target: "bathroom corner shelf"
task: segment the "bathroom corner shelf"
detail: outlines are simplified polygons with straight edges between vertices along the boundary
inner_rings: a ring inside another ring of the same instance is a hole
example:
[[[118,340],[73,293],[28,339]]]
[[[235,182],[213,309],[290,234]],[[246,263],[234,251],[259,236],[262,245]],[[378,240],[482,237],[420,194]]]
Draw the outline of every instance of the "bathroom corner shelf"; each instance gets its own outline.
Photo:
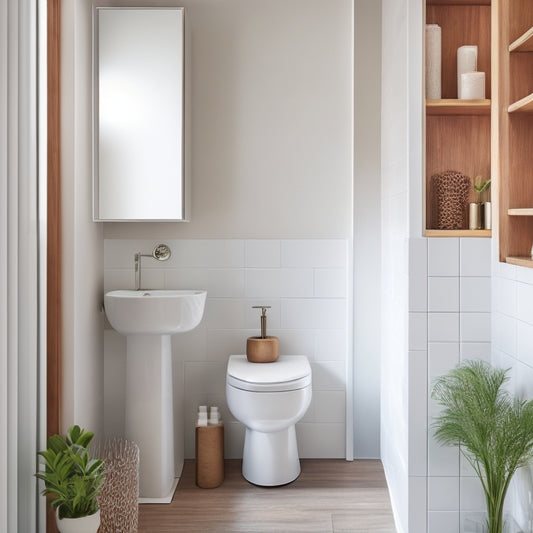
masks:
[[[533,268],[533,261],[530,254],[533,237],[533,183],[531,171],[533,164],[533,87],[531,83],[533,75],[533,0],[499,0],[495,14],[495,21],[493,32],[495,43],[497,72],[495,77],[498,81],[498,89],[494,94],[493,116],[497,118],[498,129],[493,138],[493,159],[498,165],[495,178],[499,191],[499,260],[522,267]]]
[[[448,230],[426,229],[425,234],[426,237],[437,237],[435,238],[444,237],[476,237],[489,238],[492,236],[492,232],[490,229],[484,230]]]
[[[508,109],[509,113],[533,113],[533,93],[510,105]]]
[[[441,99],[426,99],[424,107],[425,127],[425,227],[425,237],[491,237],[491,230],[435,230],[430,228],[437,226],[435,203],[432,197],[431,176],[449,170],[455,170],[473,179],[476,175],[491,177],[491,116],[493,95],[491,88],[491,60],[492,44],[491,23],[494,6],[492,0],[425,0],[425,24],[438,24],[442,29],[441,86]],[[478,45],[478,70],[485,73],[485,98],[477,100],[458,99],[457,84],[457,49],[466,43]],[[468,202],[475,202],[475,193],[472,186]]]
[[[426,114],[431,115],[490,115],[491,109],[491,99],[473,100],[445,99],[436,100],[434,99],[428,99],[426,102]]]
[[[533,216],[533,208],[512,208],[507,210],[507,212],[509,216]]]
[[[530,257],[507,257],[506,259],[506,263],[524,267],[533,268],[533,259]]]
[[[512,43],[509,47],[509,52],[529,52],[533,51],[533,27],[531,27],[522,35]]]

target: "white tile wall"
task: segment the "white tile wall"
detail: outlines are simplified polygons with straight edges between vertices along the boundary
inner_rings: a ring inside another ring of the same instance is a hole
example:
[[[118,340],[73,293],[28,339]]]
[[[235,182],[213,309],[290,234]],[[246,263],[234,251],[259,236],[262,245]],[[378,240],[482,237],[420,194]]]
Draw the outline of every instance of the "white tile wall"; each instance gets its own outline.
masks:
[[[476,358],[491,360],[491,309],[491,239],[449,238],[413,239],[410,245],[409,290],[410,299],[409,332],[410,363],[418,367],[410,370],[410,431],[410,438],[422,439],[427,450],[421,451],[420,442],[411,440],[409,446],[409,473],[419,475],[427,484],[427,511],[425,524],[413,508],[413,520],[417,520],[418,528],[412,531],[435,533],[459,533],[461,513],[479,511],[480,495],[473,472],[467,468],[457,448],[440,446],[434,439],[432,423],[441,408],[431,397],[431,390],[435,378],[447,372],[465,359]],[[499,332],[502,344],[508,345],[513,334],[503,328]],[[533,314],[533,306],[529,310],[527,297],[523,297],[522,316]],[[516,314],[512,309],[519,306],[508,296],[506,312]],[[424,407],[411,402],[420,402],[419,395],[414,392],[425,390]],[[529,350],[529,340],[523,340],[523,351]],[[505,292],[502,288],[494,286],[494,291]],[[522,325],[524,336],[530,332]],[[426,411],[427,417],[417,416]],[[416,486],[423,486],[420,480]],[[411,490],[410,499],[415,496]]]
[[[183,391],[183,395],[175,394],[175,409],[185,408],[185,457],[194,457],[194,414],[198,404],[220,405],[226,425],[226,457],[241,457],[244,434],[242,426],[233,419],[225,404],[225,375],[227,360],[231,353],[245,353],[246,337],[259,334],[259,310],[251,309],[252,305],[264,304],[272,307],[268,312],[268,333],[279,337],[281,354],[304,354],[309,357],[313,372],[313,400],[308,412],[297,428],[301,457],[345,457],[346,352],[347,348],[347,241],[342,239],[291,240],[194,239],[190,240],[161,240],[170,246],[173,254],[168,261],[160,263],[151,258],[142,258],[143,288],[189,288],[208,289],[204,319],[195,330],[173,338],[173,355],[175,391]],[[125,344],[121,336],[108,328],[105,337],[105,354],[106,434],[118,437],[123,431],[124,405]],[[157,242],[148,240],[125,240],[105,239],[104,244],[104,278],[105,290],[134,287],[133,256],[135,252],[150,253]]]

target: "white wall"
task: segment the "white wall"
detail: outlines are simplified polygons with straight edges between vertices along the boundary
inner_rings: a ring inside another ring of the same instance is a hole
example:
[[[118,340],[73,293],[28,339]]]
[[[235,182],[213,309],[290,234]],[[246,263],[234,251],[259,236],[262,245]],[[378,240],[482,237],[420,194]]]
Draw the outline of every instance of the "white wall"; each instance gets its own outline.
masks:
[[[408,60],[408,0],[382,0],[382,110],[381,177],[382,249],[381,308],[382,312],[381,407],[381,455],[388,483],[398,531],[406,533],[408,529],[408,390],[409,385],[408,338],[408,248],[409,226],[409,155]]]
[[[510,369],[510,391],[527,399],[533,399],[533,270],[498,262],[498,243],[496,241],[493,256],[493,315],[492,319],[493,341],[493,364]],[[531,530],[533,523],[533,514],[531,503],[533,492],[533,466],[519,471],[511,483],[506,502],[506,507],[521,528],[525,531]]]
[[[380,341],[381,257],[381,209],[380,143],[381,83],[381,1],[371,0],[355,0],[354,53],[355,76],[354,93],[354,130],[355,134],[354,165],[354,213],[353,217],[354,237],[354,347],[354,453],[357,458],[380,457]]]
[[[345,457],[345,372],[347,348],[347,261],[348,241],[344,239],[282,239],[241,240],[237,239],[165,239],[174,254],[167,262],[161,263],[148,259],[143,262],[143,287],[172,289],[177,288],[206,289],[208,293],[204,318],[195,330],[172,337],[177,454],[178,461],[185,442],[185,457],[194,458],[194,421],[198,405],[215,405],[220,407],[225,424],[226,458],[242,457],[244,428],[232,417],[225,400],[225,373],[229,354],[245,354],[246,337],[259,335],[259,312],[252,305],[268,304],[267,334],[279,337],[281,354],[303,354],[309,357],[313,374],[313,396],[310,408],[296,429],[301,457]],[[105,428],[107,437],[122,436],[124,426],[126,361],[125,356],[125,338],[108,328],[105,333]],[[157,241],[105,239],[105,290],[134,287],[133,255],[137,250],[152,249]]]
[[[351,235],[352,213],[353,87],[353,1],[285,0],[254,1],[240,0],[185,0],[179,4],[185,7],[192,40],[192,221],[186,224],[105,224],[105,238],[150,238],[155,237],[196,238],[345,238]]]
[[[268,2],[193,0],[184,2],[192,40],[192,221],[188,223],[161,223],[105,224],[105,290],[133,286],[133,252],[150,252],[157,240],[170,243],[174,256],[167,264],[155,264],[149,259],[143,262],[144,278],[152,287],[195,287],[209,290],[205,319],[195,331],[173,340],[176,412],[181,412],[180,395],[185,391],[185,452],[188,457],[195,456],[192,419],[198,402],[220,404],[227,424],[226,456],[241,457],[243,431],[225,408],[224,388],[226,360],[231,353],[244,353],[246,337],[255,334],[259,321],[251,306],[264,302],[272,306],[269,321],[272,334],[280,336],[281,353],[303,353],[310,357],[314,374],[314,401],[298,428],[299,447],[302,457],[345,457],[346,368],[351,327],[347,324],[351,299],[347,277],[350,268],[352,223],[353,129],[353,0],[335,0],[325,5],[315,0],[273,1]],[[121,434],[123,426],[124,341],[112,331],[106,329],[105,398],[107,435]]]
[[[101,225],[92,222],[91,129],[91,3],[83,0],[62,2],[62,33],[61,126],[62,144],[61,148],[63,252],[63,377],[62,420],[63,431],[75,423],[94,431],[99,437],[103,434],[103,317],[101,311],[103,284],[103,242]]]

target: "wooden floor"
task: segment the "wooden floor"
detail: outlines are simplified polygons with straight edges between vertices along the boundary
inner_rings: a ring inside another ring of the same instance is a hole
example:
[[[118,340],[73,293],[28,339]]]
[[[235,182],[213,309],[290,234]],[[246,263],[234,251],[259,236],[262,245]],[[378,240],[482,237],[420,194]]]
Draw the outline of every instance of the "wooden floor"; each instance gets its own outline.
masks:
[[[224,484],[214,489],[200,489],[195,484],[194,461],[186,461],[181,479],[171,504],[165,505],[144,504],[139,506],[139,532],[154,533],[183,532],[259,532],[264,533],[277,532],[358,533],[395,533],[388,492],[381,462],[376,460],[364,460],[349,462],[342,460],[305,460],[301,460],[302,472],[299,478],[289,485],[272,488],[257,487],[247,482],[241,475],[241,460],[226,460]]]

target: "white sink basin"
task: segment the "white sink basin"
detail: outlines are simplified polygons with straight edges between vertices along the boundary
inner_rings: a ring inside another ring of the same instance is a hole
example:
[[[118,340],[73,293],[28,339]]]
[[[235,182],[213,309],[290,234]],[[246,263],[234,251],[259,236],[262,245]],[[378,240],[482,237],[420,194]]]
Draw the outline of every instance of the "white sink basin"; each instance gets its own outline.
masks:
[[[194,329],[200,322],[204,312],[207,291],[195,290],[115,290],[105,294],[104,299],[105,311],[111,325],[115,330],[124,335],[169,335]]]

